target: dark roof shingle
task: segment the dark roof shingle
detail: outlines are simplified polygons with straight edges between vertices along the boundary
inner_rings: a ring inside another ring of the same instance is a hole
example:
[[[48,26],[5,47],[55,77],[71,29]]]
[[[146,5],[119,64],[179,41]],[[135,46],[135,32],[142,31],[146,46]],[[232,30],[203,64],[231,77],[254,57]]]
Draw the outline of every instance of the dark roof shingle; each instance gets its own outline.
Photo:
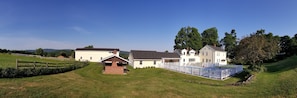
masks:
[[[151,51],[135,50],[131,50],[131,52],[133,56],[134,59],[154,59],[169,58],[179,58],[179,55],[176,53],[169,53],[163,52]]]
[[[222,47],[217,47],[209,45],[207,45],[216,51],[226,51],[221,48]]]
[[[116,50],[119,51],[119,49],[117,48],[76,48],[76,50],[97,50],[110,51]]]

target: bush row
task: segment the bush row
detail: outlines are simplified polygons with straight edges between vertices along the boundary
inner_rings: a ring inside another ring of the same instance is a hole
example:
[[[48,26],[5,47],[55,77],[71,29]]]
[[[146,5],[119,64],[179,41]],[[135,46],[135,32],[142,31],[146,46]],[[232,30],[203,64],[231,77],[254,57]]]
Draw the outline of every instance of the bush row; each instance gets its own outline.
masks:
[[[53,74],[62,73],[70,71],[84,67],[88,65],[88,63],[86,62],[76,62],[71,65],[63,67],[59,67],[53,68],[48,67],[32,68],[34,67],[30,68],[18,68],[20,69],[14,68],[0,68],[0,78],[16,78],[29,77],[41,75],[48,75]]]

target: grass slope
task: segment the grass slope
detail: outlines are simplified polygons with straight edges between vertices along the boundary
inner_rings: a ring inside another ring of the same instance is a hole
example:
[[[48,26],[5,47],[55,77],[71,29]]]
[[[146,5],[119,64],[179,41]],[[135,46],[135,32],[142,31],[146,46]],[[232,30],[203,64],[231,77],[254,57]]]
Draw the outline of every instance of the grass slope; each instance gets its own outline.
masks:
[[[297,56],[285,60],[267,65],[268,71],[257,74],[255,80],[250,84],[242,86],[232,86],[228,85],[239,80],[238,78],[233,78],[223,81],[212,80],[183,74],[155,68],[141,69],[133,69],[129,66],[130,72],[126,75],[103,75],[101,71],[102,69],[102,65],[96,63],[92,63],[88,66],[84,68],[69,72],[60,74],[16,79],[0,79],[0,97],[151,97],[172,97],[176,98],[185,97],[258,97],[296,97],[296,90],[297,80],[295,75],[297,69],[293,67],[292,69],[286,70],[288,66],[296,66],[297,60],[296,62]],[[280,66],[287,66],[276,71],[271,71]],[[279,71],[284,69],[284,71]]]
[[[16,59],[26,61],[30,61],[34,62],[32,61],[45,62],[64,62],[66,61],[61,61],[50,59],[43,59],[35,57],[24,56],[20,56],[7,54],[0,53],[0,67],[4,68],[9,67],[15,67],[16,63]]]

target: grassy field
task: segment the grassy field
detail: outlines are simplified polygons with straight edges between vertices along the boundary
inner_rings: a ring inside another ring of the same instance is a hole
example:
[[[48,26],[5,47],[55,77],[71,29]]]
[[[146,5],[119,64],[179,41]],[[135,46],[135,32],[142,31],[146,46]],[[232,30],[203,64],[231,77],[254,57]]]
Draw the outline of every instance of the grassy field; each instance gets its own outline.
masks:
[[[264,72],[257,74],[254,80],[250,84],[241,86],[233,86],[229,85],[239,80],[238,78],[233,78],[223,81],[213,80],[197,77],[155,68],[141,69],[132,69],[129,66],[130,72],[126,75],[102,75],[102,65],[96,63],[92,63],[88,66],[77,70],[65,73],[53,75],[31,77],[27,78],[9,79],[0,79],[0,97],[105,97],[145,97],[153,98],[168,97],[172,98],[191,97],[213,97],[211,98],[222,97],[297,97],[297,79],[295,75],[297,74],[297,60],[296,62],[297,56],[295,56],[279,62],[267,65],[267,72]]]
[[[62,63],[66,61],[64,61],[49,59],[44,59],[36,57],[22,56],[12,55],[8,54],[4,54],[0,53],[0,67],[4,68],[9,67],[15,67],[16,63],[16,59],[24,61],[30,61],[35,62],[33,61],[45,62],[49,62]]]

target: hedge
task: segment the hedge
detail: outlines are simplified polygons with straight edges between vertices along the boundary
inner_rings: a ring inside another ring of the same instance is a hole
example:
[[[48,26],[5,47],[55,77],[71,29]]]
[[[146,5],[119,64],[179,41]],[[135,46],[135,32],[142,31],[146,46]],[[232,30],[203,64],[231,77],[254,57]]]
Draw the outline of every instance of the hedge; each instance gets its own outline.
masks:
[[[0,68],[0,78],[16,78],[29,77],[43,75],[48,75],[53,74],[62,73],[70,71],[84,67],[88,65],[88,62],[77,62],[70,65],[63,67],[55,67],[57,68],[46,67],[32,68],[34,67],[28,68],[10,68],[12,67],[6,68]]]

